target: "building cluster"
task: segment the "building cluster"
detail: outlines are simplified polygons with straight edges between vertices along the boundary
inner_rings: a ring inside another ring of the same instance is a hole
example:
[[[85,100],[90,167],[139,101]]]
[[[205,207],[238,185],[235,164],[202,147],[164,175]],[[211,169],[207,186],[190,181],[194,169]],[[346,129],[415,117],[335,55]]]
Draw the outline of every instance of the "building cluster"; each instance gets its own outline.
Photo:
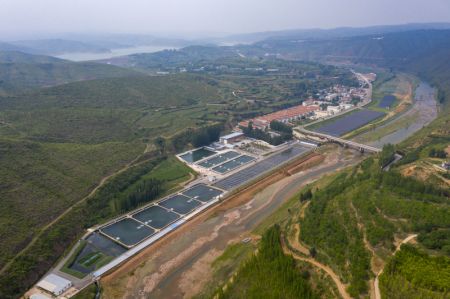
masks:
[[[251,119],[242,121],[239,123],[239,127],[248,127],[250,122],[254,128],[264,129],[268,128],[272,121],[278,121],[283,123],[287,123],[311,116],[315,113],[313,112],[320,110],[320,107],[317,105],[307,105],[309,106],[301,105],[292,107],[265,115]]]

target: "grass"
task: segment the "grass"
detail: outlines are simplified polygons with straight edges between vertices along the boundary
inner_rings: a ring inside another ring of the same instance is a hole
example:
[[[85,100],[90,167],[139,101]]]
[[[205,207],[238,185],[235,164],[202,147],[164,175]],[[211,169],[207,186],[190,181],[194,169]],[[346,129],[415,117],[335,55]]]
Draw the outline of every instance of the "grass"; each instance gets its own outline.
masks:
[[[413,115],[407,116],[397,120],[395,120],[383,127],[374,128],[373,131],[368,132],[364,135],[359,134],[356,138],[356,140],[363,143],[366,142],[375,141],[385,136],[395,132],[400,129],[408,127],[409,125],[413,123],[418,115],[418,112]]]
[[[87,243],[85,240],[81,240],[77,247],[73,253],[66,262],[61,269],[61,271],[69,274],[81,279],[85,277],[87,275],[86,274],[76,271],[70,268],[73,263],[82,250],[84,249]]]
[[[97,291],[97,287],[93,284],[92,284],[87,287],[71,298],[76,299],[95,299]]]
[[[113,172],[124,165],[143,151],[144,145],[138,142],[129,143],[111,142],[93,145],[58,143],[44,143],[0,138],[0,176],[1,180],[0,197],[3,201],[0,207],[0,233],[4,236],[0,242],[0,265],[2,265],[27,244],[29,239],[38,232],[41,227],[45,225],[73,204],[89,193],[101,178]]]
[[[181,187],[181,183],[185,182],[191,178],[191,176],[196,177],[196,172],[173,156],[172,156],[167,159],[154,168],[155,169],[146,176],[144,176],[144,179],[156,178],[164,182],[163,188],[168,192],[172,192],[177,189]]]

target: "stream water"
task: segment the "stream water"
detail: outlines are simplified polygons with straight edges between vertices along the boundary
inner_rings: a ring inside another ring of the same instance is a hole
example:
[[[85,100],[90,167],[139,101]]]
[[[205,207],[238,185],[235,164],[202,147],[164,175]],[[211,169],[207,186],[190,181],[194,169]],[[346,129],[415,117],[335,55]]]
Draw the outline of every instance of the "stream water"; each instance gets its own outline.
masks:
[[[413,106],[405,113],[393,120],[375,129],[375,131],[380,130],[405,118],[414,116],[414,121],[408,122],[401,126],[395,131],[384,136],[375,141],[365,142],[365,144],[380,148],[389,143],[393,144],[397,144],[411,136],[413,134],[427,125],[437,117],[436,89],[432,87],[427,83],[421,82],[416,89],[414,99]],[[375,132],[371,131],[358,136],[356,139],[357,140]]]

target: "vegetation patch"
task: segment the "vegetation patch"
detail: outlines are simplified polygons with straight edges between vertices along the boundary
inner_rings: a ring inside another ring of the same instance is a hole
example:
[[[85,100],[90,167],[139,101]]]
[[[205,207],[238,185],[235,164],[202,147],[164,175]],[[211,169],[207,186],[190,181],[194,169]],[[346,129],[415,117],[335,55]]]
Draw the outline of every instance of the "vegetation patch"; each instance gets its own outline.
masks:
[[[436,257],[430,256],[424,253],[410,245],[404,244],[391,260],[387,264],[383,273],[380,278],[380,287],[383,297],[388,298],[445,298],[448,294],[450,287],[450,258],[444,256]]]
[[[292,256],[286,256],[283,252],[280,241],[280,230],[279,226],[273,226],[265,232],[260,242],[258,252],[243,264],[231,281],[224,286],[219,288],[216,294],[217,298],[320,298],[312,290],[309,284],[297,269],[295,261]]]

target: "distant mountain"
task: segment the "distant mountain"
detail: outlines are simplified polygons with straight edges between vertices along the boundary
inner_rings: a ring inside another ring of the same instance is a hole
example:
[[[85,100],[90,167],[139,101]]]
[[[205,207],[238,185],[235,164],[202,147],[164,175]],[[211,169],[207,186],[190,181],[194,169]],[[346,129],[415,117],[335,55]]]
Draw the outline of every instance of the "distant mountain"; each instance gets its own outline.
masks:
[[[28,53],[36,53],[37,51],[26,47],[15,45],[10,43],[2,42],[0,40],[0,51],[18,51]]]
[[[94,45],[103,46],[111,49],[116,48],[143,46],[169,46],[178,48],[200,43],[191,40],[180,38],[170,37],[166,37],[144,34],[78,34],[72,33],[63,35],[59,38],[74,40]]]
[[[226,37],[214,40],[215,42],[232,43],[253,43],[265,40],[272,39],[274,40],[279,39],[315,40],[361,36],[365,35],[380,34],[426,29],[450,29],[450,23],[413,23],[411,24],[375,26],[357,28],[351,27],[342,27],[331,29],[299,29],[275,31],[259,32],[244,34],[231,35]]]
[[[167,69],[184,66],[202,61],[209,61],[227,57],[238,57],[238,50],[232,47],[204,46],[189,46],[178,50],[166,50],[153,53],[148,53],[136,54],[108,59],[103,60],[99,62],[125,67],[130,67],[145,70],[161,68]]]
[[[318,40],[300,41],[288,38],[284,39],[269,39],[255,44],[248,49],[254,54],[261,55],[265,53],[276,53],[280,57],[287,59],[304,60],[310,60],[329,63],[353,63],[367,65],[374,65],[417,74],[423,79],[440,88],[441,100],[450,93],[450,30],[436,30],[419,30],[350,37]]]
[[[54,57],[42,55],[35,55],[17,51],[15,50],[1,50],[0,53],[0,63],[48,63],[63,62],[63,60]]]
[[[11,44],[21,47],[32,49],[33,53],[48,55],[56,55],[73,52],[89,52],[93,53],[98,52],[108,52],[111,50],[106,47],[101,47],[101,46],[78,41],[61,39],[44,39],[40,40],[35,40],[15,41]]]
[[[289,38],[283,39],[270,39],[255,44],[254,46],[262,52],[278,53],[288,58],[328,61],[347,61],[359,63],[376,64],[384,66],[397,67],[401,68],[409,65],[413,65],[429,56],[434,56],[438,53],[450,53],[450,30],[416,30],[411,31],[351,37],[319,40],[303,41],[293,40]]]
[[[124,69],[114,66],[90,62],[72,62],[51,57],[39,55],[35,55],[12,51],[0,51],[0,95],[10,94],[38,87],[51,86],[76,81],[88,80],[100,78],[108,78],[134,76],[140,73],[130,70]]]

